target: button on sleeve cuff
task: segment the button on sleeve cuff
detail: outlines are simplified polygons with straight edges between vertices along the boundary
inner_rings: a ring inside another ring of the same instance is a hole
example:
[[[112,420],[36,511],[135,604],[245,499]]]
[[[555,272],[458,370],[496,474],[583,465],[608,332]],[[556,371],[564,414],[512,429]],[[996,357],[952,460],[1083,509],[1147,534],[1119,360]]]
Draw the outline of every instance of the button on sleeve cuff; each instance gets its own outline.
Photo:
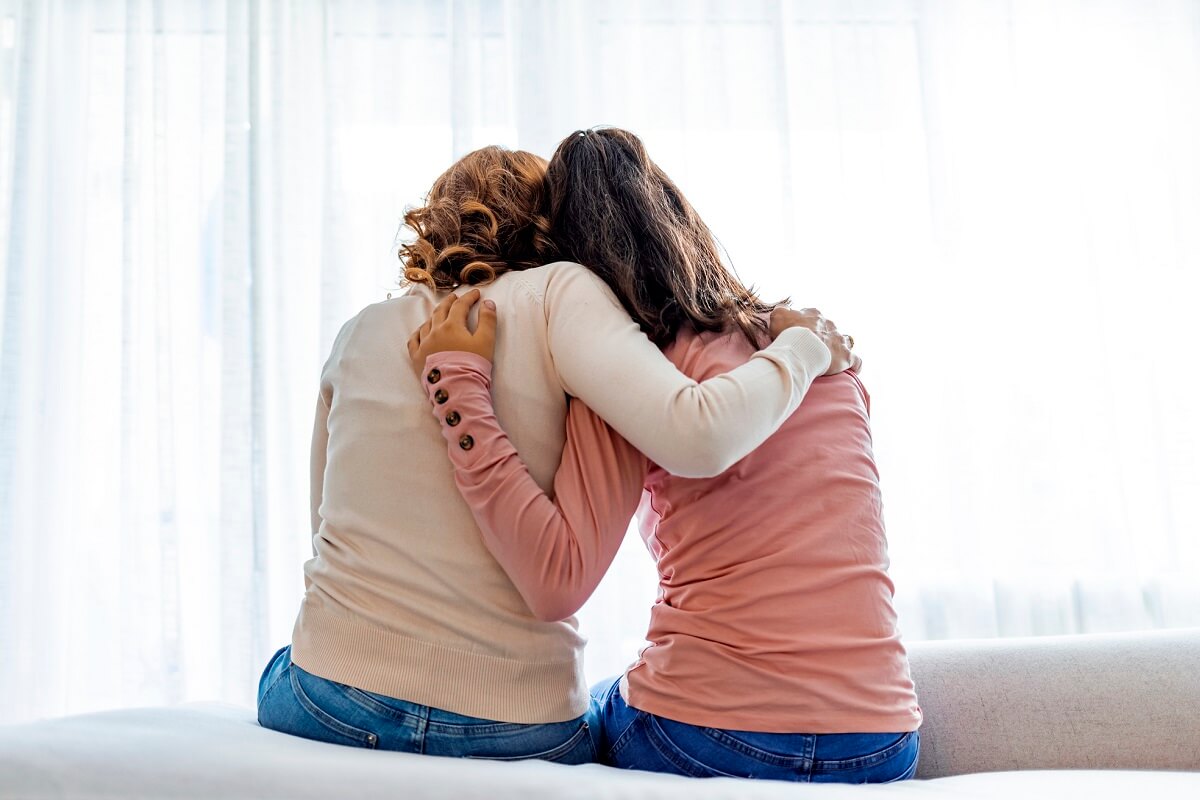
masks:
[[[422,377],[422,383],[447,446],[448,456],[456,468],[470,468],[487,461],[503,457],[511,448],[495,416],[490,392],[491,362],[475,354],[458,351],[448,351],[432,355],[427,359]]]

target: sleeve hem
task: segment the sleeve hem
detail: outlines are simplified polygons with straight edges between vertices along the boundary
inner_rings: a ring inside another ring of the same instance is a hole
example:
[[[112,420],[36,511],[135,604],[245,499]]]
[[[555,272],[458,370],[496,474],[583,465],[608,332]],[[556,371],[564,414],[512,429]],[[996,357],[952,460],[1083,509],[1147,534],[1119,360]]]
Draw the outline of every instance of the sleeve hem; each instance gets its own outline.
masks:
[[[773,343],[761,352],[786,357],[809,368],[814,377],[821,375],[828,369],[832,359],[831,351],[814,332],[807,328],[796,326],[787,329],[780,333]]]
[[[464,351],[443,351],[434,353],[427,357],[424,367],[423,374],[427,374],[431,369],[458,368],[468,371],[473,371],[481,374],[490,381],[493,366],[491,361],[477,354]]]

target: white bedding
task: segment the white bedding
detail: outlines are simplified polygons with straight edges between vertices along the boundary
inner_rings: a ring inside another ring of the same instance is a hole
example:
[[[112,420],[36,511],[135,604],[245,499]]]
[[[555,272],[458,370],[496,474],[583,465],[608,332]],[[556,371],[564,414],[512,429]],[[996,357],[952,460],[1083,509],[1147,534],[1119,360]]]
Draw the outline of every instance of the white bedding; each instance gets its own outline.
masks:
[[[249,709],[206,705],[116,711],[0,728],[0,797],[36,800],[43,798],[276,798],[294,800],[437,798],[679,798],[841,798],[867,796],[1025,800],[1053,798],[1197,800],[1200,796],[1200,772],[1060,771],[986,773],[871,787],[808,785],[716,779],[700,780],[615,770],[596,765],[571,767],[535,762],[509,763],[460,760],[361,750],[308,741],[260,728]]]

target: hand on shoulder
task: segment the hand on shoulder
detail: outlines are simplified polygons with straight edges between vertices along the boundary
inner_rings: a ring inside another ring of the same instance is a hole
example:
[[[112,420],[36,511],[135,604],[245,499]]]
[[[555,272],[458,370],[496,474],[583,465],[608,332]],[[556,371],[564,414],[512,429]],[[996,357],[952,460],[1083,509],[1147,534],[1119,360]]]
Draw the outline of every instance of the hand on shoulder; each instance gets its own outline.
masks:
[[[490,300],[483,301],[475,331],[470,331],[468,319],[471,310],[481,297],[479,289],[473,289],[460,296],[451,293],[434,308],[431,318],[413,333],[406,345],[414,364],[423,367],[426,358],[434,353],[450,351],[470,352],[492,362],[494,356],[497,313],[495,304]]]
[[[852,350],[854,346],[854,340],[852,336],[841,334],[831,320],[826,319],[818,309],[808,308],[796,310],[780,305],[772,311],[769,328],[772,339],[776,338],[785,330],[792,327],[805,327],[818,336],[831,352],[831,363],[824,375],[836,374],[851,369],[857,372],[861,371],[862,361]]]

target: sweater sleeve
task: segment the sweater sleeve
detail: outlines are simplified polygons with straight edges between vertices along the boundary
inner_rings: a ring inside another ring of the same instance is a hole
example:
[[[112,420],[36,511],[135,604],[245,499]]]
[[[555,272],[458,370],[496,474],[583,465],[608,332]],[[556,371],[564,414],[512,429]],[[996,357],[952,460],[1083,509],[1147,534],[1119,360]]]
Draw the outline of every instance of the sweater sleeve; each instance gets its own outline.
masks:
[[[685,477],[700,478],[718,475],[766,441],[799,405],[812,382],[828,368],[832,354],[813,332],[799,327],[784,330],[773,343],[730,372],[698,383],[680,372],[642,332],[604,282],[584,267],[561,270],[548,282],[544,299],[550,352],[564,389],[582,400],[621,435],[664,470]]]
[[[324,473],[327,461],[329,403],[324,388],[318,393],[310,451],[310,507],[311,537],[314,541],[319,531],[321,522],[320,509],[323,498]],[[313,546],[313,554],[316,555],[315,540]]]
[[[491,362],[463,351],[432,354],[425,363],[424,384],[447,445],[458,488],[474,516],[486,545],[539,620],[556,621],[568,618],[583,605],[610,566],[639,502],[647,467],[646,458],[581,402],[571,401],[566,424],[566,443],[554,483],[554,501],[537,485],[495,417],[490,392]]]

